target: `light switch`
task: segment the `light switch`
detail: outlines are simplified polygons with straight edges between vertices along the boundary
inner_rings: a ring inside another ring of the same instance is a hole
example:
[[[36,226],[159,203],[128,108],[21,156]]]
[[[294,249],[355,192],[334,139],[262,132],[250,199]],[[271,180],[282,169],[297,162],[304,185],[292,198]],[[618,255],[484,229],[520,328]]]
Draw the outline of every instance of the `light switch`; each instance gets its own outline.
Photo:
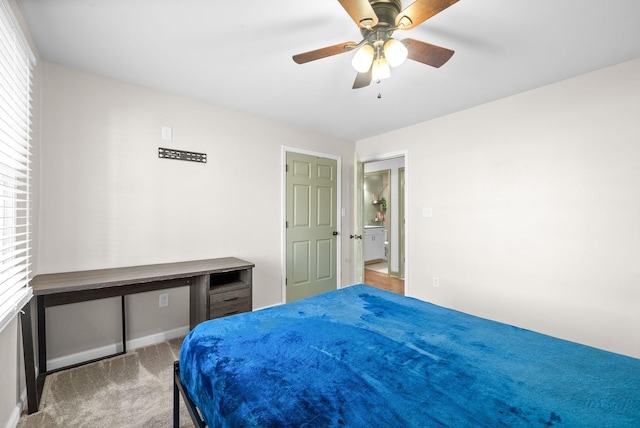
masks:
[[[428,218],[432,217],[432,208],[428,207],[424,207],[423,210],[423,217]]]
[[[162,140],[172,140],[172,128],[167,126],[162,126],[161,129],[161,136]]]

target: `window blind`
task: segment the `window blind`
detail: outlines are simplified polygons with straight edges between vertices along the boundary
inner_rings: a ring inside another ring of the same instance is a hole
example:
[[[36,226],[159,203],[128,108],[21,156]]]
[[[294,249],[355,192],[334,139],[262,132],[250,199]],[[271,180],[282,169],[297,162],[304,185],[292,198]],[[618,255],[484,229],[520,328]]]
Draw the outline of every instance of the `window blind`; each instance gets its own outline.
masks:
[[[9,323],[29,300],[32,293],[29,285],[31,241],[30,228],[30,153],[31,69],[35,63],[35,59],[6,0],[0,0],[0,192],[1,196],[0,207],[0,332]]]

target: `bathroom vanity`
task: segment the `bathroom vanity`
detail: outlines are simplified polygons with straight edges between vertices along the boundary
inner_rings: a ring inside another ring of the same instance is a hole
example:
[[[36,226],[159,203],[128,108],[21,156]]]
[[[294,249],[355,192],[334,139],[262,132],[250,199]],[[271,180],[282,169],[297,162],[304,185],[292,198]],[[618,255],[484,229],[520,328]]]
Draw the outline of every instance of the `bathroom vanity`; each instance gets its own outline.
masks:
[[[385,260],[385,236],[386,232],[383,226],[365,226],[364,235],[364,261],[366,262],[378,260]]]

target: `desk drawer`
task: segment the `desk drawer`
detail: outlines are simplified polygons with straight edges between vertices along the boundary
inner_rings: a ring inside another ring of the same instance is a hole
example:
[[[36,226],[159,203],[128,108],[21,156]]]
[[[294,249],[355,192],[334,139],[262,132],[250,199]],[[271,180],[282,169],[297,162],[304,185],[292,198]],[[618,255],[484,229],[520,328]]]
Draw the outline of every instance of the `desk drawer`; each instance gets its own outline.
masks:
[[[218,318],[243,312],[248,312],[252,310],[251,305],[251,289],[249,285],[244,285],[244,286],[226,291],[212,289],[210,295],[210,311],[209,318],[211,319]]]

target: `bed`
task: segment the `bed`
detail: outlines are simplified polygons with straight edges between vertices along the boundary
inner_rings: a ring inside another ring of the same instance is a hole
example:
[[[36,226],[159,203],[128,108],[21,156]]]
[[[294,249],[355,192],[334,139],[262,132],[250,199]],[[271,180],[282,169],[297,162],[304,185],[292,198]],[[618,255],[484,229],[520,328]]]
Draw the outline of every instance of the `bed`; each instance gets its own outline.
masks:
[[[458,427],[537,426],[640,427],[640,360],[612,353],[466,314],[363,285],[355,285],[284,305],[201,323],[184,339],[174,377],[174,426],[179,418],[179,396],[182,395],[197,426],[224,427],[418,427],[447,426]]]

